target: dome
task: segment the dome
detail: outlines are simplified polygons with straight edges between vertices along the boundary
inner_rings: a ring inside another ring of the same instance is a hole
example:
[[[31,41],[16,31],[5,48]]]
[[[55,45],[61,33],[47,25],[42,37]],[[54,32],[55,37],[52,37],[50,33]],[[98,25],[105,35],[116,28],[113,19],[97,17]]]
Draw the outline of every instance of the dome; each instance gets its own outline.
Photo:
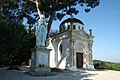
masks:
[[[59,29],[59,31],[62,32],[69,30],[78,30],[83,29],[84,25],[84,24],[81,20],[74,18],[69,18],[65,20],[60,24]]]
[[[83,25],[85,24],[80,20],[75,18],[69,18],[65,20],[60,24],[61,27],[61,25],[66,23],[67,22],[77,22]]]

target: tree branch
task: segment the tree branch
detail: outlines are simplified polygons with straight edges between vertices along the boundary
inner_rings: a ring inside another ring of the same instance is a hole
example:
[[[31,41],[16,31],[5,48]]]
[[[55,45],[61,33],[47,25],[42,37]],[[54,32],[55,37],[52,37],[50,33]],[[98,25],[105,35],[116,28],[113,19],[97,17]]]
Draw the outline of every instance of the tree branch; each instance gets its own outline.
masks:
[[[54,20],[54,13],[51,13],[48,23],[48,29],[47,38],[49,33],[53,20]]]
[[[36,4],[37,12],[40,18],[41,13],[39,9],[38,2],[38,0],[32,1],[34,0],[30,0],[30,1],[35,3]]]

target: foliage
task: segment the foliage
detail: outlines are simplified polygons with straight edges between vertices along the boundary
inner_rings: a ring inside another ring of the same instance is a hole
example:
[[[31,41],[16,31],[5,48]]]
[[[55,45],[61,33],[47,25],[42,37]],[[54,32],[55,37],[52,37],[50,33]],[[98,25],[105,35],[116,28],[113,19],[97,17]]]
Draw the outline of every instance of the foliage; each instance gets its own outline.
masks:
[[[58,20],[56,19],[61,20],[65,15],[69,15],[71,16],[74,15],[72,14],[77,15],[79,11],[76,9],[76,5],[78,4],[82,6],[85,6],[85,11],[88,12],[90,11],[90,9],[94,8],[99,5],[99,0],[39,0],[35,0],[37,1],[38,1],[39,5],[39,8],[42,13],[44,13],[48,22],[48,32],[50,31],[51,25],[53,21],[54,20]],[[23,11],[28,13],[26,14],[31,14],[31,12],[34,13],[32,12],[36,12],[36,8],[34,7],[36,7],[34,3],[30,2],[29,0],[25,0],[27,8],[27,9],[25,8],[26,11]],[[34,16],[37,17],[37,15]],[[36,1],[34,0],[31,1]],[[31,5],[33,6],[30,6]]]
[[[35,22],[39,19],[39,15],[38,17],[36,6],[34,2],[31,1],[37,1],[39,5],[38,4],[40,12],[45,14],[47,22],[48,22],[48,32],[50,31],[51,25],[54,19],[55,20],[61,20],[64,16],[69,15],[77,15],[79,11],[77,10],[76,5],[80,5],[80,6],[85,8],[85,12],[89,12],[92,8],[94,8],[99,5],[100,0],[0,0],[0,12],[4,14],[3,15],[7,17],[8,18],[16,18],[16,20],[20,21],[24,19],[22,18],[27,18],[28,21],[26,22],[29,24],[35,24]]]
[[[15,63],[20,64],[25,61],[26,62],[30,57],[30,49],[35,46],[35,39],[34,30],[32,30],[32,28],[36,22],[37,20],[38,22],[39,17],[37,13],[36,5],[30,0],[0,0],[0,64],[6,64],[6,65]],[[69,15],[77,15],[79,11],[76,9],[76,5],[79,5],[85,7],[85,11],[88,12],[90,11],[90,9],[94,8],[99,5],[99,0],[36,0],[39,4],[39,11],[40,9],[41,13],[44,13],[46,17],[46,21],[48,22],[48,33],[50,29],[53,22],[53,20],[61,20],[64,16]],[[27,18],[27,23],[29,28],[28,31],[26,30],[24,25],[22,23],[24,20],[24,18]]]
[[[109,62],[97,60],[94,60],[94,65],[95,69],[102,69],[113,70],[120,71],[120,64]]]
[[[31,40],[28,33],[27,32],[22,24],[22,23],[17,22],[9,19],[6,19],[4,16],[0,15],[0,65],[7,65],[15,63],[13,64],[19,64],[26,59],[28,60],[27,56],[28,57],[30,58],[30,47],[28,47],[30,43],[30,39]],[[34,42],[33,40],[32,43]]]

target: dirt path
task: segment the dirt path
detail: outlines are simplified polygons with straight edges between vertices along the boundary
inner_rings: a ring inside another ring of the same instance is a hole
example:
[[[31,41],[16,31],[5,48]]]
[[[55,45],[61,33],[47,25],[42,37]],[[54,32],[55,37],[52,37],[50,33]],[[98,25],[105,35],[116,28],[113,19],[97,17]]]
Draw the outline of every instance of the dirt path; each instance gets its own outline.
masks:
[[[100,80],[120,80],[120,71],[116,71],[109,70],[105,71],[87,71],[88,74],[92,74],[92,76],[91,76],[85,79],[87,79]]]
[[[0,69],[0,80],[120,80],[120,72],[116,71],[109,71],[111,70],[105,71],[87,71],[81,70],[77,72],[70,72],[58,73],[58,75],[54,76],[39,77],[34,77],[36,76],[32,77],[34,76],[30,76],[24,73],[24,71],[18,70],[8,70]]]

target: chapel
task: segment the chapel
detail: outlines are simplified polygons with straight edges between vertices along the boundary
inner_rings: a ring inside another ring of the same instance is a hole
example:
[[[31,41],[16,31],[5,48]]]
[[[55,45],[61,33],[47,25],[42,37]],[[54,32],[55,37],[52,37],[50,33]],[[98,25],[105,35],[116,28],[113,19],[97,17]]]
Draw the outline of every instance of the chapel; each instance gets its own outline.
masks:
[[[80,68],[90,69],[94,69],[92,57],[92,46],[94,41],[93,40],[94,36],[92,34],[92,29],[89,30],[89,33],[87,33],[84,29],[84,23],[80,20],[76,18],[69,18],[65,20],[60,24],[59,29],[59,33],[55,35],[50,37],[48,41],[49,41],[49,44],[47,48],[50,49],[51,49],[50,54],[50,59],[49,66],[53,68],[56,67],[63,69],[73,70],[74,71]]]

